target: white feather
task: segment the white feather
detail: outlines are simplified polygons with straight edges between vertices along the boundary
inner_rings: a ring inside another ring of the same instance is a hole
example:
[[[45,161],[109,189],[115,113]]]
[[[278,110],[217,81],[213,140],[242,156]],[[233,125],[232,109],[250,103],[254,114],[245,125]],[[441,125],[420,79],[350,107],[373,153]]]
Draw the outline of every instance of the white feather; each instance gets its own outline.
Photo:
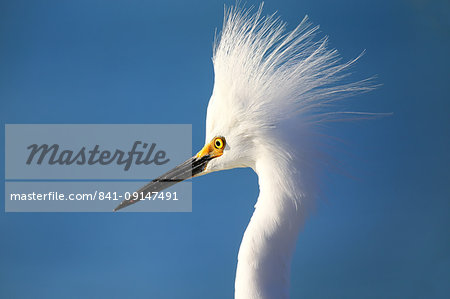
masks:
[[[226,10],[222,32],[215,44],[213,58],[215,78],[214,89],[207,109],[206,143],[216,136],[225,136],[227,145],[222,156],[209,162],[205,172],[241,167],[250,167],[258,174],[260,190],[254,213],[244,236],[239,253],[235,289],[235,298],[288,298],[290,265],[297,237],[315,190],[315,173],[318,167],[320,152],[317,148],[317,124],[323,121],[338,118],[340,114],[332,110],[331,103],[346,96],[369,90],[373,88],[368,80],[343,83],[348,69],[357,59],[342,63],[337,51],[327,49],[327,38],[317,39],[318,27],[309,24],[307,17],[292,31],[286,31],[286,24],[274,15],[262,16],[262,4],[255,13],[235,7]]]

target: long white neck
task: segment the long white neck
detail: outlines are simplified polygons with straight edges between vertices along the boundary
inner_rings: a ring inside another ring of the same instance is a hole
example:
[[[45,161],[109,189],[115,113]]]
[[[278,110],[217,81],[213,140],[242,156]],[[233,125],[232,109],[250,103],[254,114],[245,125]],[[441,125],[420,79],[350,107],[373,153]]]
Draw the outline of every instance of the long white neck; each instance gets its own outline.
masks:
[[[291,261],[299,231],[304,221],[305,210],[301,203],[302,196],[296,182],[298,178],[297,173],[288,173],[289,163],[285,161],[285,163],[270,159],[261,159],[257,161],[254,169],[258,175],[260,191],[254,213],[246,230],[239,251],[235,285],[235,299],[265,298],[289,298],[290,270]]]

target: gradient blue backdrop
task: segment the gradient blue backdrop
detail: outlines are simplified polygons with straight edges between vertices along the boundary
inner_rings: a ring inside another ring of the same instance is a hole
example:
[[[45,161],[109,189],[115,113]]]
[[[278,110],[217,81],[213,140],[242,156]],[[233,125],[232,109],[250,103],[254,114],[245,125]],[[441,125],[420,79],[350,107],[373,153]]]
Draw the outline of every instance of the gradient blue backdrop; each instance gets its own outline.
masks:
[[[376,74],[383,86],[367,95],[358,96],[348,103],[349,111],[394,112],[394,116],[373,121],[339,124],[328,132],[344,140],[334,154],[349,175],[331,174],[324,176],[323,193],[326,200],[319,203],[299,239],[292,270],[292,298],[448,298],[450,291],[450,110],[449,97],[450,9],[447,1],[344,1],[290,0],[266,2],[265,13],[279,12],[291,29],[307,14],[331,39],[331,46],[337,48],[345,59],[353,58],[366,48],[366,54],[356,66],[354,78],[359,79]],[[193,123],[193,152],[203,145],[206,106],[213,86],[212,45],[215,27],[221,28],[224,1],[19,1],[0,1],[0,113],[1,123]],[[0,213],[0,298],[232,298],[237,254],[242,235],[251,215],[258,191],[256,175],[250,170],[241,169],[214,174],[196,179],[193,188],[193,213],[169,213]],[[4,169],[4,132],[2,128],[1,165]]]

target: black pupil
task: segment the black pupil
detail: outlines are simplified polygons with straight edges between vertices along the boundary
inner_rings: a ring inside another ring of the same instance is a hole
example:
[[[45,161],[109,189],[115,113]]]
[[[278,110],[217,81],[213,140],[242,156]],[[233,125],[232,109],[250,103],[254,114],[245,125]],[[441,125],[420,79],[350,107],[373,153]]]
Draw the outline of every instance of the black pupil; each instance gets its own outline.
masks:
[[[219,147],[220,147],[221,144],[220,140],[216,140],[216,146]]]

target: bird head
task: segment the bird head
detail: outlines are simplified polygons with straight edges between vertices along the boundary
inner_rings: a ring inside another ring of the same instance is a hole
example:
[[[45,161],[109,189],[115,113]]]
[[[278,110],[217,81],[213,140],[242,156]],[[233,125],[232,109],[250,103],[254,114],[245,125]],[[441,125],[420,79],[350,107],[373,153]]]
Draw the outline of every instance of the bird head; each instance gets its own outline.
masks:
[[[314,159],[313,143],[308,140],[315,134],[313,126],[349,113],[341,113],[327,110],[331,103],[348,95],[368,91],[373,89],[370,79],[354,82],[342,82],[346,75],[345,71],[359,58],[341,64],[337,51],[327,48],[327,37],[316,42],[314,37],[319,27],[312,27],[306,18],[291,32],[286,33],[286,24],[274,16],[263,16],[261,6],[253,16],[247,11],[234,8],[227,10],[220,38],[216,39],[213,55],[214,77],[214,86],[207,112],[205,145],[196,155],[141,188],[137,193],[159,192],[183,180],[216,171],[241,167],[250,167],[257,171],[258,160],[271,155],[276,164],[291,162],[292,157],[310,164]],[[122,202],[115,210],[119,209],[141,200],[137,197]]]

